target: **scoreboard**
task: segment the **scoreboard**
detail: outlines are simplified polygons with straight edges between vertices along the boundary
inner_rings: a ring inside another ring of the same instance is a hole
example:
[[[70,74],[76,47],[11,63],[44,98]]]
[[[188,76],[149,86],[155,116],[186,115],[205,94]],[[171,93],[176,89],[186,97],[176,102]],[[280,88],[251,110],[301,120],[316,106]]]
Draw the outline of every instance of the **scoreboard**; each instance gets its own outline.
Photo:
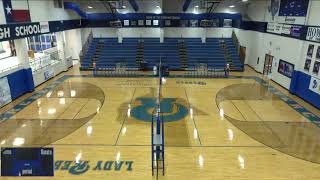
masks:
[[[54,153],[53,148],[1,148],[1,176],[54,176],[54,160],[53,155]]]

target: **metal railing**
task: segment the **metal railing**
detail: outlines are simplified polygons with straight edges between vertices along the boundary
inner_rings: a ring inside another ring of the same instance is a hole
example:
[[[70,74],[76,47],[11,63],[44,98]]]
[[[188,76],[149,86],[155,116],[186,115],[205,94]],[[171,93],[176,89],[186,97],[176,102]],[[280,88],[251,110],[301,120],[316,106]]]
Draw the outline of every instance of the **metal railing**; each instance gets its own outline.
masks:
[[[30,65],[33,72],[36,72],[45,68],[61,62],[61,60],[59,56],[60,52],[61,51],[57,51],[59,50],[53,52],[47,53],[44,54],[46,55],[36,58],[30,60]]]
[[[83,58],[86,52],[87,52],[91,42],[92,42],[93,36],[92,30],[88,36],[87,40],[86,41],[82,47],[82,48],[79,55],[80,60],[80,64],[83,60]]]
[[[0,70],[0,74],[1,73],[15,69],[21,67],[21,64],[18,64],[13,66]]]
[[[233,42],[236,47],[236,50],[238,54],[240,53],[239,48],[240,50],[240,44],[235,32],[233,30],[232,32],[232,38]]]

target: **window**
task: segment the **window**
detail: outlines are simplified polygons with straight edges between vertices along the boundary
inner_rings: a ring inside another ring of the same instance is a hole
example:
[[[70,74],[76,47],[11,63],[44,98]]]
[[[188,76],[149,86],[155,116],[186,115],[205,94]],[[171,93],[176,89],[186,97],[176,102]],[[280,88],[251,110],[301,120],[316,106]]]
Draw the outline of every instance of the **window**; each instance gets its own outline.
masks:
[[[13,41],[2,41],[4,42],[0,42],[0,59],[2,59],[12,56],[16,56],[15,51],[14,45]]]
[[[47,49],[52,48],[56,46],[56,37],[54,33],[50,34],[45,34],[37,36],[28,37],[28,42],[29,50],[33,50],[35,52],[41,52]]]

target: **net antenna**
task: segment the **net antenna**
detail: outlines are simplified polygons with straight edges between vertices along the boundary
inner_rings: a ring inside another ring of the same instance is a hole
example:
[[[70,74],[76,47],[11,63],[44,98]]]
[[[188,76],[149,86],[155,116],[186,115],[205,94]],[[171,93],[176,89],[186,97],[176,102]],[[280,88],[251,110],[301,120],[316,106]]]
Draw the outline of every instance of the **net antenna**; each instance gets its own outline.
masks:
[[[160,56],[159,63],[158,73],[159,81],[159,85],[157,99],[157,114],[159,117],[159,113],[161,112],[160,106],[161,100],[161,94],[162,78],[162,56]]]
[[[152,151],[152,158],[151,156],[152,162],[152,175],[154,175],[154,170],[156,169],[157,174],[157,178],[158,180],[158,176],[159,170],[162,170],[162,175],[166,174],[165,173],[165,167],[164,148],[164,121],[163,116],[161,112],[160,106],[161,102],[161,95],[162,77],[161,73],[162,67],[162,57],[160,57],[158,70],[159,82],[159,86],[158,90],[156,107],[155,108],[156,112],[154,112],[152,116],[151,127],[151,141],[152,147],[151,145]]]

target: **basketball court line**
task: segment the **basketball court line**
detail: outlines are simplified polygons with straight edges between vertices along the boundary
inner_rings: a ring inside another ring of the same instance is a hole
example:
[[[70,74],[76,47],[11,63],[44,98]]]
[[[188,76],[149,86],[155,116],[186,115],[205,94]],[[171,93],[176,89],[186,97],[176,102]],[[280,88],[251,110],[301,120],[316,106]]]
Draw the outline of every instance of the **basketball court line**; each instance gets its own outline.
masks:
[[[200,134],[197,127],[196,123],[195,123],[193,114],[192,113],[192,118],[191,118],[193,122],[195,128],[197,132],[197,134],[198,140],[200,145],[202,145],[200,137]],[[183,88],[186,96],[189,108],[189,109],[192,108],[190,102],[185,88]]]
[[[179,148],[237,148],[235,147],[242,148],[271,148],[262,144],[263,145],[250,145],[252,146],[244,145],[246,146],[238,145],[232,145],[228,146],[224,145],[192,145],[188,146],[178,145],[166,145],[166,147]],[[81,146],[100,147],[151,147],[151,145],[149,145],[143,144],[145,145],[139,144],[130,145],[128,144],[115,145],[113,144],[51,144],[53,145],[48,145],[48,147],[53,146]],[[282,145],[281,147],[283,147]]]
[[[279,142],[284,145],[284,143],[279,136],[275,133],[273,129],[265,123],[265,122],[259,115],[246,101],[245,99],[244,102],[256,115],[267,129],[269,129],[274,136],[278,138]]]
[[[72,118],[72,119],[76,119],[75,118],[80,112],[87,104],[89,101],[89,99],[87,99],[87,100],[78,111]],[[58,118],[61,117],[71,106],[75,101],[75,99],[72,103],[71,102],[67,108],[65,108],[65,110],[58,115],[56,119],[60,119]]]
[[[270,130],[272,134],[276,137],[283,146],[280,147],[283,147],[284,145],[284,143],[283,142],[277,134],[267,125],[265,123],[261,117],[244,101],[246,100],[243,100],[248,107],[253,111],[263,124],[266,128]],[[239,113],[240,113],[244,120],[248,122],[247,119],[239,109],[234,103],[232,100],[230,101],[232,105],[236,108]],[[240,129],[241,131],[250,137],[252,137],[244,131]]]
[[[261,85],[269,89],[271,93],[275,94],[276,95],[287,104],[306,118],[315,124],[319,127],[320,127],[320,118],[302,106],[298,103],[287,96],[283,93],[278,90],[259,77],[253,76],[230,76],[228,79],[253,79]],[[46,87],[40,90],[35,92],[30,96],[23,100],[21,102],[10,109],[9,109],[0,115],[1,121],[7,120],[22,109],[43,95],[59,85],[67,79],[72,78],[82,77],[97,78],[103,78],[101,77],[95,77],[92,75],[64,75]],[[183,76],[179,76],[175,75],[174,77],[166,77],[169,78],[184,78]],[[155,78],[152,76],[143,76],[142,78],[151,77]],[[216,78],[219,79],[225,79],[227,78]],[[132,77],[135,78],[139,78],[141,77]]]
[[[128,119],[128,115],[126,115],[121,125],[121,127],[118,134],[115,144],[116,145],[118,145],[119,138],[121,133],[126,120]],[[136,91],[136,88],[134,88],[132,96],[129,104],[131,105],[133,101],[134,96]]]

